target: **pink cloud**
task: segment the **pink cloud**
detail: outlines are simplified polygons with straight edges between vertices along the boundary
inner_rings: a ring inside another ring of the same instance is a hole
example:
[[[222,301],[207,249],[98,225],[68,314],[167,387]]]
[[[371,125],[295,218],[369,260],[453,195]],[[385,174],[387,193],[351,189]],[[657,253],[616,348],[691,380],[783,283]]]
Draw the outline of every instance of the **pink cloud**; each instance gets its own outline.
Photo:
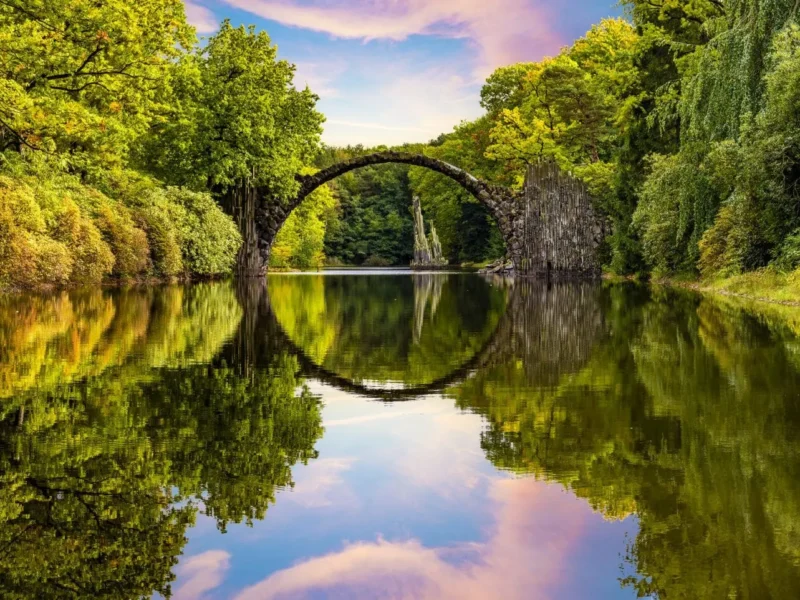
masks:
[[[342,38],[370,40],[381,39],[400,41],[416,34],[438,35],[444,37],[469,39],[478,50],[479,58],[475,73],[482,77],[498,66],[524,60],[533,60],[557,51],[562,43],[552,31],[546,2],[542,0],[386,0],[313,0],[307,4],[285,0],[224,0],[230,5],[283,24],[327,33]]]
[[[222,582],[225,574],[229,567],[230,554],[221,550],[213,550],[189,557],[177,568],[176,574],[181,583],[173,596],[174,600],[199,600],[203,598],[205,593],[219,586]]]
[[[556,485],[549,485],[530,479],[497,481],[491,494],[499,507],[497,525],[487,542],[446,548],[427,548],[417,541],[391,542],[381,539],[375,542],[360,542],[347,545],[341,551],[315,558],[278,572],[241,592],[235,600],[305,598],[321,592],[352,599],[382,597],[400,599],[434,600],[448,598],[470,599],[503,598],[508,600],[534,598],[541,600],[558,597],[557,585],[565,579],[573,547],[593,517],[587,505]]]
[[[319,459],[295,471],[295,485],[288,494],[287,499],[308,508],[317,508],[333,504],[331,497],[337,489],[340,493],[336,501],[341,501],[344,492],[348,495],[347,502],[353,503],[358,501],[349,490],[341,490],[346,486],[342,475],[351,469],[356,460],[355,458],[329,458]]]
[[[188,22],[195,27],[198,33],[203,34],[213,33],[217,31],[219,25],[212,11],[205,7],[189,0],[185,0],[185,8]]]

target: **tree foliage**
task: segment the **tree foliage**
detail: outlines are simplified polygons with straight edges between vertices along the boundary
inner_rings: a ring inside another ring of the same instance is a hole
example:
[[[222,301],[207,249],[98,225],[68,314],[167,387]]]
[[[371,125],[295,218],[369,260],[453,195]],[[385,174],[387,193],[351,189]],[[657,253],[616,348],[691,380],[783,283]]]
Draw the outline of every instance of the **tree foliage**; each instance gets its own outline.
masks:
[[[194,43],[193,32],[186,22],[181,0],[148,0],[132,3],[121,0],[99,3],[85,1],[64,2],[8,0],[0,5],[0,139],[4,150],[10,148],[36,150],[58,154],[74,169],[84,171],[124,164],[132,143],[163,111],[165,76],[173,60]]]
[[[293,87],[294,65],[276,58],[277,50],[267,33],[254,28],[234,27],[226,20],[208,43],[183,56],[171,71],[171,83],[174,88],[174,98],[169,117],[155,125],[144,146],[144,163],[166,182],[198,189],[223,190],[245,180],[256,186],[266,186],[276,195],[289,198],[296,190],[295,176],[313,158],[323,119],[314,108],[317,98],[309,89],[298,90]]]
[[[298,91],[293,85],[294,65],[276,59],[276,50],[266,33],[226,24],[202,46],[198,45],[181,0],[146,0],[134,3],[79,0],[65,3],[8,1],[0,4],[0,173],[4,177],[0,269],[0,287],[18,287],[159,276],[215,275],[230,272],[242,240],[210,197],[210,192],[245,231],[249,231],[230,191],[246,186],[263,188],[262,200],[278,202],[296,192],[295,176],[314,157],[323,117],[314,109],[316,98],[308,89]],[[17,217],[16,209],[39,204],[31,220]]]
[[[703,276],[729,275],[773,265],[782,268],[792,265],[780,259],[785,240],[798,228],[798,180],[797,121],[793,104],[798,93],[797,78],[792,75],[797,66],[797,9],[789,2],[765,0],[732,0],[728,2],[697,2],[682,9],[681,27],[669,26],[668,14],[677,14],[677,7],[663,8],[657,13],[643,3],[631,2],[634,16],[675,51],[676,78],[662,92],[652,118],[661,124],[678,123],[681,147],[670,150],[674,156],[653,159],[635,219],[643,239],[661,237],[662,244],[643,248],[646,261],[656,269],[669,272],[699,270]],[[680,197],[679,206],[674,211],[665,206]],[[657,232],[670,229],[677,235],[670,238]],[[670,266],[665,265],[665,255],[673,256]],[[661,218],[651,218],[663,210]]]
[[[328,213],[325,233],[324,248],[325,255],[333,262],[357,265],[368,263],[388,265],[409,264],[413,251],[413,222],[411,212],[412,193],[409,183],[409,166],[390,164],[363,168],[343,175],[330,184],[336,204],[334,211]],[[338,149],[329,148],[319,156],[317,163],[320,167],[379,149],[368,149],[358,146]]]

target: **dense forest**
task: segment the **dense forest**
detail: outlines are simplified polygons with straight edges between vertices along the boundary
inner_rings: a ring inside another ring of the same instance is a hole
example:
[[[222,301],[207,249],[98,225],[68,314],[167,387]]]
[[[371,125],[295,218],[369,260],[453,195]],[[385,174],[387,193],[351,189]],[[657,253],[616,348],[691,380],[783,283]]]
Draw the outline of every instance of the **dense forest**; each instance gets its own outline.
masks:
[[[297,189],[293,175],[374,149],[324,147],[320,143],[323,120],[311,90],[295,88],[292,65],[279,59],[267,33],[223,24],[217,34],[199,44],[179,0],[144,0],[133,5],[117,0],[98,6],[86,0],[66,4],[33,0],[0,4],[0,285],[13,287],[42,283],[96,282],[106,278],[217,274],[231,271],[243,236],[251,236],[252,190],[270,190],[259,201],[281,202]],[[550,159],[585,181],[611,226],[603,257],[606,271],[619,274],[721,277],[762,270],[795,275],[800,261],[800,33],[797,2],[786,0],[624,0],[625,19],[606,19],[553,58],[501,67],[487,79],[480,96],[485,115],[429,142],[402,148],[439,157],[491,182],[520,187],[527,164]],[[410,199],[418,194],[427,219],[436,226],[445,254],[452,263],[478,262],[503,256],[502,242],[486,211],[455,184],[434,173],[406,166],[371,167],[343,176],[311,197],[289,220],[278,237],[271,259],[273,267],[315,267],[324,264],[407,264],[413,249]],[[248,260],[246,244],[239,253],[240,269]]]
[[[239,203],[242,189],[268,185],[277,199],[292,192],[295,174],[310,164],[318,147],[323,117],[315,109],[316,97],[309,91],[293,87],[294,66],[276,59],[277,50],[266,33],[223,23],[217,34],[199,45],[194,29],[187,24],[183,0],[93,1],[11,0],[0,4],[0,286],[13,288],[44,284],[95,283],[108,278],[126,279],[231,273],[241,244],[240,229],[245,230]]]

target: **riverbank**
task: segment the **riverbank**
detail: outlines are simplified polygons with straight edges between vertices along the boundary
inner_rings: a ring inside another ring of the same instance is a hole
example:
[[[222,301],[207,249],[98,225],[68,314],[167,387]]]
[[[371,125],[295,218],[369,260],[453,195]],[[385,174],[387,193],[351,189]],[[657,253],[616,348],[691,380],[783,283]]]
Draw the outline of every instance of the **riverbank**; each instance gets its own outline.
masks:
[[[757,271],[735,276],[707,281],[671,278],[655,279],[653,283],[689,289],[700,292],[736,298],[756,302],[760,302],[792,307],[800,307],[800,269],[790,273],[781,273],[768,268]]]

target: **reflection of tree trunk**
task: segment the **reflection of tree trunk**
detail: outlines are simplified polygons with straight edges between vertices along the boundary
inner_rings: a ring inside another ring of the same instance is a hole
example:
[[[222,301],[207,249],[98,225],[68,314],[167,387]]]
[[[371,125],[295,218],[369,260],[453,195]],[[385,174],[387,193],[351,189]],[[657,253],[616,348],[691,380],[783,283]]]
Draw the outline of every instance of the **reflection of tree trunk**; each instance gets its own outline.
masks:
[[[249,377],[254,369],[268,367],[278,355],[287,350],[287,340],[272,312],[266,278],[254,279],[248,277],[236,280],[236,296],[241,306],[243,315],[236,336],[221,357],[228,366],[235,365],[244,377]]]
[[[268,265],[265,254],[259,246],[259,238],[256,223],[256,212],[259,201],[258,190],[247,181],[242,181],[228,191],[225,196],[224,201],[225,207],[236,223],[242,236],[242,245],[237,256],[236,270],[238,277],[263,277]]]
[[[245,377],[249,375],[258,357],[258,346],[259,324],[262,304],[267,301],[266,283],[263,279],[255,281],[247,279],[241,279],[236,281],[236,296],[242,308],[243,316],[233,345],[231,358],[232,364],[237,366]],[[267,331],[261,333],[267,336]]]

